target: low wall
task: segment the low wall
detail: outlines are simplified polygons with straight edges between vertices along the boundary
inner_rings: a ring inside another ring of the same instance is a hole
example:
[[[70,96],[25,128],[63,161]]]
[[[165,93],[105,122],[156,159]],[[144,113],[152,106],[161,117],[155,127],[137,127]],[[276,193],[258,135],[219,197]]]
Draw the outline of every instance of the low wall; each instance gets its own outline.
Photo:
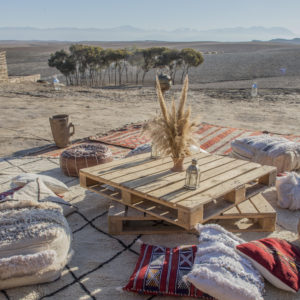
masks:
[[[6,53],[5,51],[1,51],[0,54],[0,82],[2,81],[6,81],[8,78],[7,64],[6,59]]]
[[[32,82],[37,82],[37,80],[40,80],[40,74],[33,74],[35,75],[23,76],[9,76],[7,80],[10,83],[15,83]]]

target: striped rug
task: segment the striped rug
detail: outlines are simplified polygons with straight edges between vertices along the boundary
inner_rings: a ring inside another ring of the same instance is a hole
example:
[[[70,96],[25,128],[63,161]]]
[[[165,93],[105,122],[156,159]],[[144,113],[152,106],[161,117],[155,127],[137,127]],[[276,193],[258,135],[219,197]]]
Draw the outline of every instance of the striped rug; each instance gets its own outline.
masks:
[[[198,136],[200,147],[208,152],[218,154],[227,154],[231,152],[231,141],[239,137],[244,137],[249,136],[260,135],[268,132],[256,131],[252,131],[244,129],[226,127],[204,123],[200,123],[196,132]],[[104,136],[99,137],[95,136],[88,138],[92,141],[95,141],[105,143],[105,144],[119,146],[124,148],[133,149],[145,143],[150,142],[149,138],[142,134],[141,126],[137,125],[130,125],[119,130],[113,131]],[[300,142],[300,136],[291,135],[279,135],[281,136],[285,137],[290,140]],[[278,135],[278,134],[269,133],[273,135]]]

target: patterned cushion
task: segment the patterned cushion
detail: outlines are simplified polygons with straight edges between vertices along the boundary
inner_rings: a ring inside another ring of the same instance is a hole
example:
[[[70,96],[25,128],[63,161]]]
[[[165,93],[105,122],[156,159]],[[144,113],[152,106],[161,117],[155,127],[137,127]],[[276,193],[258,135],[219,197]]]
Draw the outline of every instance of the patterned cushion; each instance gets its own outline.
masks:
[[[259,163],[265,165],[276,166],[278,173],[289,171],[296,170],[300,168],[300,144],[289,140],[285,138],[281,137],[266,135],[260,135],[258,136],[251,136],[239,138],[235,139],[231,144],[233,157],[248,160]]]
[[[183,278],[191,269],[193,265],[195,254],[197,250],[197,246],[181,246],[173,248],[167,248],[158,246],[154,246],[146,244],[142,244],[139,258],[133,273],[128,284],[124,288],[124,290],[145,294],[161,295],[186,296],[195,297],[203,299],[213,299],[212,297],[202,292],[189,283],[183,280]]]
[[[294,292],[299,290],[300,286],[300,248],[299,248],[284,240],[273,238],[267,238],[243,244],[236,247],[237,251],[242,255],[250,259],[253,264],[270,283],[283,290]]]

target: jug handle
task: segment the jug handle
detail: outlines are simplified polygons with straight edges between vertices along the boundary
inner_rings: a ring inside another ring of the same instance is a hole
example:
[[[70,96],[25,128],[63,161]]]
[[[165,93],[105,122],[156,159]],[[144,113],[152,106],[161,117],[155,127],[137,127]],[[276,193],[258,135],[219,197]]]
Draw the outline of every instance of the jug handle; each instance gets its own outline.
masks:
[[[73,124],[71,122],[68,126],[69,130],[69,136],[73,136],[75,132],[75,128]],[[72,131],[71,133],[71,129],[72,127]]]

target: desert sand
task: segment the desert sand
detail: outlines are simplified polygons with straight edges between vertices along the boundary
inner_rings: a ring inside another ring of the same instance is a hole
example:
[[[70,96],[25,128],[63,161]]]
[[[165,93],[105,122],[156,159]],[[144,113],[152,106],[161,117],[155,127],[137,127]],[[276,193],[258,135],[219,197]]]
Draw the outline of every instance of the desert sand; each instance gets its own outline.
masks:
[[[36,83],[29,84],[0,84],[0,106],[2,114],[0,122],[0,156],[15,154],[20,151],[53,143],[49,122],[49,116],[57,114],[69,114],[71,120],[75,126],[75,134],[72,139],[79,139],[97,134],[101,134],[129,123],[141,122],[152,118],[159,108],[154,86],[144,87],[130,87],[93,89],[84,87],[65,87],[58,91],[54,91],[53,86]],[[205,122],[213,124],[255,130],[264,130],[277,133],[290,134],[299,134],[300,114],[300,94],[297,88],[282,89],[284,88],[260,88],[258,97],[253,99],[250,95],[250,89],[244,87],[250,84],[235,81],[226,83],[227,87],[222,83],[218,89],[214,83],[214,88],[208,84],[191,84],[188,95],[188,103],[192,108],[193,117],[197,118],[198,122]],[[164,95],[170,104],[172,98],[179,99],[181,85],[175,85]],[[267,85],[271,79],[260,79],[259,86]]]

